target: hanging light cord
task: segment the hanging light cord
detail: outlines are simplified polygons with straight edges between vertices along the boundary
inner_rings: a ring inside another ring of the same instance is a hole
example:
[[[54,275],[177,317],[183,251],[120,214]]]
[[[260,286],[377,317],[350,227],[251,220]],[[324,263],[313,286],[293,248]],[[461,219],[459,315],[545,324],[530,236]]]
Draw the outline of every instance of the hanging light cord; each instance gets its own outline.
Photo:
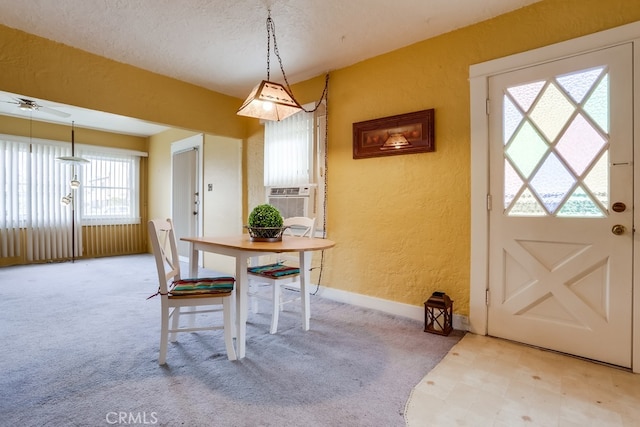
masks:
[[[327,176],[328,152],[328,123],[329,119],[328,108],[328,95],[329,73],[325,75],[325,84],[320,99],[315,103],[315,107],[309,111],[302,106],[302,110],[308,113],[315,113],[325,99],[324,151],[324,169],[323,220],[323,238],[326,238],[327,196],[327,190],[328,180]],[[271,12],[269,8],[266,22],[267,32],[267,81],[270,81],[270,63],[271,41],[273,37],[273,50],[278,60],[279,64],[286,86],[288,92],[297,103],[300,104],[294,97],[283,66],[282,60],[280,56],[277,44],[274,21],[271,17]],[[316,295],[319,290],[324,266],[324,250],[322,250],[319,270],[319,276],[316,289],[311,295]]]
[[[324,166],[323,183],[324,181],[323,202],[323,219],[322,238],[326,240],[327,226],[327,222],[328,180],[328,124],[329,120],[328,107],[328,102],[327,100],[325,107],[324,145],[324,159],[323,157]],[[316,295],[319,290],[322,278],[324,267],[324,259],[325,251],[321,250],[321,255],[318,280],[317,282],[316,289],[311,295]],[[326,98],[327,94],[322,94]],[[326,92],[326,86],[324,91]],[[328,80],[328,73],[327,78]]]
[[[267,81],[270,81],[270,62],[271,42],[271,38],[273,38],[273,50],[278,60],[279,64],[286,86],[288,92],[297,103],[300,104],[294,97],[284,69],[282,60],[280,56],[277,44],[274,21],[271,17],[271,12],[269,8],[268,13],[268,17],[266,22],[267,30]],[[325,85],[321,97],[316,103],[314,109],[308,110],[302,107],[303,111],[310,113],[315,112],[321,104],[323,100],[327,99],[328,91],[329,73],[327,73],[325,77]]]

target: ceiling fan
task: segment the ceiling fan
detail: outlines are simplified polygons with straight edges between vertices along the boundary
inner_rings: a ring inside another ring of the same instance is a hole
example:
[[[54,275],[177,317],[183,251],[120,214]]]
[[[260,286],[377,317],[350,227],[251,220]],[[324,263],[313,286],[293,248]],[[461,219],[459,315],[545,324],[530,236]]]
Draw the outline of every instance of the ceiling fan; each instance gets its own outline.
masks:
[[[18,108],[24,111],[40,111],[46,113],[52,114],[57,116],[65,118],[71,116],[71,114],[48,107],[39,104],[35,101],[26,98],[12,97],[13,101],[2,101],[2,102],[14,104],[18,105]]]

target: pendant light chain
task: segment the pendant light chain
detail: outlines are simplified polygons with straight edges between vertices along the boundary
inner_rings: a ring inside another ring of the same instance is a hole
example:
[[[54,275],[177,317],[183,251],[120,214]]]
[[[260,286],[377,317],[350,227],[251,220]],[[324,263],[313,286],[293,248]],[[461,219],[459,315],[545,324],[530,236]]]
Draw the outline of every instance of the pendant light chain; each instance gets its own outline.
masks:
[[[288,91],[291,95],[292,93],[283,65],[279,52],[277,44],[274,21],[272,19],[270,9],[268,12],[267,25],[267,29],[268,37],[273,37],[274,53],[278,60],[281,71]],[[268,39],[268,56],[270,56],[270,44]],[[267,63],[267,71],[269,74],[269,60]]]
[[[279,53],[276,37],[275,26],[273,19],[271,17],[271,12],[269,8],[268,12],[268,16],[266,24],[267,26],[267,80],[270,81],[270,42],[273,37],[273,49],[276,56],[286,85],[286,89],[294,100],[299,103],[294,97],[284,69],[282,60]],[[302,107],[302,110],[308,113],[316,112],[322,102],[327,96],[328,88],[329,74],[326,73],[324,89],[320,98],[313,109],[308,110]]]
[[[328,128],[329,124],[328,103],[328,95],[329,73],[326,73],[323,91],[319,100],[315,103],[315,107],[310,110],[300,107],[307,113],[314,113],[318,110],[324,99],[325,105],[324,142],[324,174],[323,178],[324,182],[323,207],[323,238],[326,238],[327,221],[328,181]],[[293,100],[299,105],[301,104],[294,97],[284,69],[283,63],[278,50],[274,21],[271,17],[271,10],[269,9],[266,23],[267,29],[267,81],[270,81],[270,64],[271,38],[273,38],[273,49],[276,56],[286,85],[286,89]],[[311,295],[315,295],[319,290],[320,285],[324,268],[324,250],[322,250],[319,270],[319,275],[316,290]]]
[[[327,211],[328,189],[328,141],[329,123],[328,98],[325,103],[325,115],[324,138],[324,168],[323,179],[324,183],[323,206],[323,238],[326,238],[327,222]],[[325,86],[325,93],[323,93],[323,96],[327,96]],[[328,83],[328,73],[327,75],[327,85]],[[323,255],[324,257],[324,250]]]
[[[326,240],[327,234],[327,213],[328,191],[328,140],[329,118],[327,91],[328,81],[328,74],[327,74],[325,86],[325,90],[321,99],[318,104],[319,106],[323,98],[326,99],[325,106],[324,140],[324,149],[323,164],[324,168],[323,173],[323,181],[324,185],[323,192],[323,215],[322,238]],[[319,291],[321,284],[324,270],[325,252],[323,249],[320,255],[320,260],[319,273],[315,291],[310,295],[316,295]]]
[[[328,99],[326,99],[325,106],[324,141],[324,156],[323,160],[324,164],[323,179],[324,184],[323,193],[323,217],[322,238],[326,240],[327,230],[327,212],[328,190],[328,135],[329,123]],[[313,293],[314,296],[318,293],[321,283],[324,269],[325,251],[321,250],[319,273],[316,289]],[[321,99],[315,109],[317,109],[322,99],[327,97],[328,75],[327,73],[325,86],[325,90]]]
[[[268,16],[266,24],[267,30],[267,81],[270,81],[270,53],[271,47],[270,49],[271,35],[271,28],[273,27],[273,23],[270,10],[268,12]],[[274,36],[274,41],[275,39],[275,34]]]

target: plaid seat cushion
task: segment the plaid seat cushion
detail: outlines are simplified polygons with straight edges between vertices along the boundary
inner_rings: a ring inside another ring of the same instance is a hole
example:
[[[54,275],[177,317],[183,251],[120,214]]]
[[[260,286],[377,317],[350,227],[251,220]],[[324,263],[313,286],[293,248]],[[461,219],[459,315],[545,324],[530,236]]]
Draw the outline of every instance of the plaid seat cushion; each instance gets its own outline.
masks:
[[[276,278],[294,275],[301,273],[299,267],[293,267],[285,265],[278,263],[275,264],[263,265],[264,266],[249,267],[248,270],[249,273],[266,277],[272,278]]]
[[[234,289],[235,279],[234,277],[217,277],[213,278],[203,278],[183,279],[173,282],[173,286],[169,293],[173,296],[204,295],[229,293]]]

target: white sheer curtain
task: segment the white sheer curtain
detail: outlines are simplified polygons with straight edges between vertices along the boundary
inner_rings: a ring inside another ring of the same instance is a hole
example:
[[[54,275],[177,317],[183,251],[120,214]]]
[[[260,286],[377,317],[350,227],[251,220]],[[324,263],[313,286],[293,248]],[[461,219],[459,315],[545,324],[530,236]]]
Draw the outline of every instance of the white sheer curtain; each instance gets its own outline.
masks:
[[[3,169],[0,173],[0,188],[4,190],[0,197],[0,232],[2,239],[0,246],[0,255],[4,257],[22,256],[28,261],[35,261],[67,258],[71,256],[72,234],[71,236],[72,212],[71,207],[61,205],[60,199],[69,192],[68,185],[73,173],[71,166],[57,162],[56,157],[70,155],[70,149],[60,145],[31,141],[18,137],[0,136],[0,159]],[[25,248],[20,245],[20,229],[26,229]],[[76,241],[81,241],[78,232]]]
[[[264,164],[265,164],[264,177],[264,186],[293,186],[307,184],[312,182],[311,168],[313,163],[313,140],[314,114],[302,111],[279,122],[269,121],[265,123]]]

